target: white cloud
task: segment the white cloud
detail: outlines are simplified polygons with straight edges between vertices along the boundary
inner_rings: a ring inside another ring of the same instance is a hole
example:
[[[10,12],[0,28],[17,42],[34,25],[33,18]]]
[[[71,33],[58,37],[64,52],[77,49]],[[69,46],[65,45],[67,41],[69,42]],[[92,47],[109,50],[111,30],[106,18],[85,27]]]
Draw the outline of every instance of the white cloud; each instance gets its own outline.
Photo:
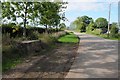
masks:
[[[96,2],[98,0],[65,0],[63,1],[74,2]]]
[[[69,2],[67,7],[67,11],[72,11],[70,10],[74,11],[78,10],[76,11],[91,11],[92,10],[93,11],[102,10],[106,9],[104,7],[105,4],[101,3],[87,2],[89,3],[83,2]]]
[[[62,1],[74,2],[116,2],[120,1],[120,0],[64,0]]]

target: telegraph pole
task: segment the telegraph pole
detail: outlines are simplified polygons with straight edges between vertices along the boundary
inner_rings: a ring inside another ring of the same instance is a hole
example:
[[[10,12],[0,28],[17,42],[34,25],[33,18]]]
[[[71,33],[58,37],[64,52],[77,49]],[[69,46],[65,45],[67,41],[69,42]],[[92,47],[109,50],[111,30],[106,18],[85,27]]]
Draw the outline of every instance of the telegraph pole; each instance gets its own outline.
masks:
[[[110,19],[111,7],[111,2],[109,5],[109,13],[108,24],[108,37],[109,39],[110,27]]]

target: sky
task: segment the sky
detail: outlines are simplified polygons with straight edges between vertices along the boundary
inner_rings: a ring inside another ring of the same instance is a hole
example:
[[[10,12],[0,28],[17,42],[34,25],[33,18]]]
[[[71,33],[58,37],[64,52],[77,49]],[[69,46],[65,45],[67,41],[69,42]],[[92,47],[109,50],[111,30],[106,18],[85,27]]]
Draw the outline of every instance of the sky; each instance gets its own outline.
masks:
[[[73,22],[77,17],[80,17],[86,15],[93,18],[95,20],[100,17],[106,18],[108,21],[109,9],[109,3],[111,3],[111,14],[110,23],[114,22],[118,22],[118,1],[120,1],[120,0],[50,0],[53,1],[62,1],[66,2],[66,1],[68,2],[67,7],[67,9],[65,11],[65,15],[68,20],[69,21],[65,21],[65,23],[68,27],[72,21]],[[18,19],[17,21],[23,21],[19,19]]]
[[[109,3],[111,3],[111,14],[110,23],[114,22],[118,22],[118,1],[120,0],[65,0],[63,1],[68,1],[67,8],[65,12],[65,15],[68,20],[69,21],[65,21],[66,25],[69,26],[71,22],[72,22],[78,17],[86,15],[93,18],[95,20],[100,17],[106,18],[108,21],[109,9]]]

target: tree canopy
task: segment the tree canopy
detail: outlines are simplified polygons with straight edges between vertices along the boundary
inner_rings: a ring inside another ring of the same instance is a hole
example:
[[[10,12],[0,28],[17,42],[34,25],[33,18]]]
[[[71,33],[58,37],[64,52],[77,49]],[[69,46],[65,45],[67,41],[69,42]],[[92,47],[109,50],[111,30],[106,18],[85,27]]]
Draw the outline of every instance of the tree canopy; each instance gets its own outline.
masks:
[[[66,4],[68,3],[57,2],[53,3],[55,2],[26,2],[22,1],[24,2],[2,2],[2,16],[5,20],[6,18],[8,19],[15,22],[16,20],[17,22],[17,18],[21,18],[23,20],[22,23],[19,24],[23,25],[24,29],[23,34],[25,37],[26,33],[26,24],[33,23],[35,27],[35,24],[40,24],[45,26],[47,30],[48,25],[49,26],[58,26],[59,23],[60,25],[60,21],[63,20],[64,20],[65,16],[61,15],[64,13],[62,13],[64,8],[66,8],[66,7],[62,5]]]
[[[77,17],[77,19],[72,23],[76,26],[76,30],[80,31],[81,32],[85,32],[86,31],[86,27],[91,23],[89,22],[93,22],[93,19],[91,17],[85,16],[81,16],[83,17]]]
[[[107,19],[101,17],[95,20],[95,25],[96,23],[97,28],[107,28],[108,24]]]

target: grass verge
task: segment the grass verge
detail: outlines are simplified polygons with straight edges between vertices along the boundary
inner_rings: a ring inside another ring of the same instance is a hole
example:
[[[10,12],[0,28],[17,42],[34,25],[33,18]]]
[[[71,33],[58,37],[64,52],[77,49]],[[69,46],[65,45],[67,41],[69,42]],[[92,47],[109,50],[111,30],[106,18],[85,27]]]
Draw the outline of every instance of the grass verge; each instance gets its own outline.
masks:
[[[109,36],[109,38],[107,34],[100,34],[99,31],[97,32],[85,32],[88,34],[96,35],[97,36],[105,39],[116,40],[120,40],[120,39],[119,35],[118,37],[113,37]]]
[[[3,38],[2,42],[3,41],[2,45],[3,43],[2,47],[3,51],[2,49],[2,72],[5,72],[11,69],[12,68],[13,68],[18,64],[22,63],[22,61],[25,61],[23,59],[28,57],[32,55],[28,54],[27,55],[26,48],[27,47],[22,48],[22,49],[18,47],[20,47],[19,44],[22,40],[20,37],[20,39],[14,38],[10,38],[10,35],[9,34],[5,34],[5,36],[4,34],[2,40]],[[55,48],[55,44],[57,40],[58,37],[65,34],[65,32],[57,32],[59,33],[54,33],[57,35],[51,34],[38,34],[39,36],[39,41],[40,39],[42,43],[43,43],[45,44],[41,44],[40,47],[44,48],[38,52],[32,53],[35,55],[45,55],[51,50]]]
[[[67,33],[66,35],[62,36],[58,39],[58,42],[67,43],[78,43],[79,41],[78,37],[76,35],[72,33]]]

